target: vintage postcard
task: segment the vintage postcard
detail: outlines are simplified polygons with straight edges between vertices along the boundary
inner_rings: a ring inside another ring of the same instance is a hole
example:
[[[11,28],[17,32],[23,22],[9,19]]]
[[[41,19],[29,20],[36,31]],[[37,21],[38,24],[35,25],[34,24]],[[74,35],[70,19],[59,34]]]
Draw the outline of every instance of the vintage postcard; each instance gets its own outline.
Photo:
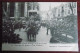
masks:
[[[77,24],[78,26],[77,21],[77,2],[2,2],[2,51],[78,51],[78,29]]]

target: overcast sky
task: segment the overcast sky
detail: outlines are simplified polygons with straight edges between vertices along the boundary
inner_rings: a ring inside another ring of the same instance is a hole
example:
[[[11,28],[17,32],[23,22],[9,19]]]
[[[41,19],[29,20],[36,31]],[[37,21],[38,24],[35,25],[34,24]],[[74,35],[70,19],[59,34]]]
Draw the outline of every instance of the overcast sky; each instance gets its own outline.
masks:
[[[51,5],[51,8],[53,8],[61,5],[62,4],[66,3],[64,2],[39,2],[40,7],[40,11],[48,11]]]
[[[61,5],[61,4],[65,4],[65,2],[38,2],[40,7],[40,12],[41,14],[40,15],[42,16],[42,20],[46,20],[47,18],[47,14],[46,14],[50,8],[51,5],[51,9],[55,7],[57,7]]]

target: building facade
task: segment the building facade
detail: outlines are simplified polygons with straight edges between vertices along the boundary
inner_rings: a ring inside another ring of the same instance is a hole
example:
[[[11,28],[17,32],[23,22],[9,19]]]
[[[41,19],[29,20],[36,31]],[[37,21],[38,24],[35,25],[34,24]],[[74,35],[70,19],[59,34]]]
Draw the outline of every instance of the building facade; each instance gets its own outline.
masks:
[[[35,10],[39,11],[39,4],[36,2],[3,2],[3,15],[5,15],[9,16],[11,19],[12,17],[16,19],[26,17],[28,17],[28,11],[31,10]],[[6,13],[7,14],[5,14],[5,13]]]
[[[66,1],[66,3],[54,8],[53,7],[52,13],[53,11],[53,17],[60,18],[60,17],[64,17],[68,16],[72,14],[72,10],[73,12],[73,14],[77,16],[77,2],[69,2],[67,3]],[[70,5],[71,5],[71,6],[70,7]]]

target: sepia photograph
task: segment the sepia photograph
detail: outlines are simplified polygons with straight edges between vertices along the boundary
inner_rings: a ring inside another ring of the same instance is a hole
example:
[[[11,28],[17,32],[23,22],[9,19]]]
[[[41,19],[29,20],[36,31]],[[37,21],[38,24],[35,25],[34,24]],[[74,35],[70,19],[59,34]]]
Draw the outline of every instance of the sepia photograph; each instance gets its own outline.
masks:
[[[77,45],[78,41],[78,36],[77,21],[77,2],[2,2],[2,45],[7,44],[19,44],[34,43],[32,44],[40,42],[44,43],[55,44],[69,44],[76,43]]]

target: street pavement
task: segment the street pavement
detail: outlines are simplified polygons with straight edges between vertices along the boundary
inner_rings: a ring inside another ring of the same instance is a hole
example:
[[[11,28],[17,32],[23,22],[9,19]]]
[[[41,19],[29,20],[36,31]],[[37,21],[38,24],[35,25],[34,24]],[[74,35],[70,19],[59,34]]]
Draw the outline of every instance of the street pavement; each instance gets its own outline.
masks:
[[[47,43],[50,42],[50,38],[51,38],[50,29],[47,36],[47,28],[46,27],[43,27],[41,26],[40,30],[38,31],[38,34],[36,35],[36,42],[45,42]],[[14,33],[19,34],[21,39],[22,38],[22,42],[21,43],[31,42],[27,40],[27,33],[25,32],[25,29],[21,28],[20,32],[19,29],[16,30],[15,31]],[[33,41],[33,42],[35,42]],[[32,41],[31,41],[32,42]]]
[[[47,35],[47,28],[46,27],[43,27],[41,26],[40,30],[38,31],[38,34],[36,35],[36,41],[28,41],[28,39],[27,39],[27,33],[25,32],[25,29],[21,28],[20,32],[19,29],[15,30],[15,32],[14,33],[19,34],[21,39],[22,38],[22,42],[21,43],[27,43],[27,42],[46,42],[46,43],[49,43],[50,41],[52,41],[52,43],[66,43],[68,41],[68,42],[71,42],[72,39],[73,39],[73,37],[69,35],[67,35],[67,37],[66,37],[66,34],[63,34],[58,36],[53,36],[53,37],[51,37],[52,35],[50,34],[50,30],[48,31],[48,35]],[[66,39],[67,38],[67,39]]]

